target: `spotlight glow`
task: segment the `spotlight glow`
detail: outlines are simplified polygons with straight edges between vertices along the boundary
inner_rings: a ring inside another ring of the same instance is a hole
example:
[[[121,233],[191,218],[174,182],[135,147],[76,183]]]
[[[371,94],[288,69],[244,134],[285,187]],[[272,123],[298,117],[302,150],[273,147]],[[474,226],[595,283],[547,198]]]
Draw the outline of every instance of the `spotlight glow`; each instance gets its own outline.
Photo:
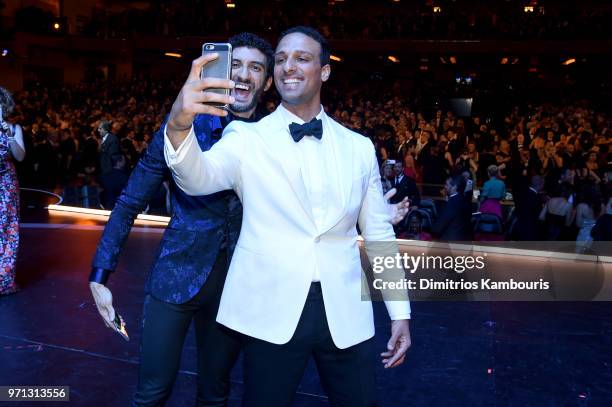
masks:
[[[53,204],[48,206],[48,210],[53,213],[61,212],[65,214],[71,214],[85,216],[91,216],[92,218],[99,217],[109,218],[111,211],[98,209],[58,205]],[[168,224],[170,218],[165,216],[139,214],[136,219],[143,221],[154,222],[157,224]]]

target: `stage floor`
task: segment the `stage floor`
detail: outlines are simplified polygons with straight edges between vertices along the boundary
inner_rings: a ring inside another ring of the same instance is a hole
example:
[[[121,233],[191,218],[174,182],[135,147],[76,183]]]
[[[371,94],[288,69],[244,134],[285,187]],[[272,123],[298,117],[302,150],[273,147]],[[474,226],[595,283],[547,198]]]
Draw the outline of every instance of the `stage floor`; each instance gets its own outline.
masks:
[[[607,302],[539,303],[437,302],[413,302],[412,346],[404,366],[391,370],[377,369],[380,406],[444,405],[449,406],[543,406],[612,406],[612,304]],[[143,299],[143,285],[163,229],[156,227],[136,227],[130,235],[117,271],[110,280],[115,306],[127,321],[132,341],[128,343],[105,327],[96,309],[87,284],[90,263],[104,222],[78,219],[68,216],[49,216],[42,208],[47,200],[34,197],[24,202],[22,213],[21,247],[18,265],[18,279],[23,291],[0,299],[0,385],[70,385],[70,406],[121,406],[129,404],[137,382],[139,330]],[[185,343],[181,368],[169,406],[193,405],[195,396],[195,346],[192,326]],[[314,365],[310,363],[299,388],[295,406],[328,406],[322,391]],[[389,322],[383,304],[375,304],[377,328],[376,342],[381,352],[386,346]],[[242,392],[242,373],[239,361],[232,374],[231,406],[239,406]]]

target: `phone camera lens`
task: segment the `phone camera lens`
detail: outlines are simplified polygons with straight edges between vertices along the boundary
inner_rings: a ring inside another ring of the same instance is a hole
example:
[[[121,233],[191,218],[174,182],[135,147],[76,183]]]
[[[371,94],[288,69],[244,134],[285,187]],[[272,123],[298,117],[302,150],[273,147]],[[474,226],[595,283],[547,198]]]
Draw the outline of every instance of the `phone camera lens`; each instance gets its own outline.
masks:
[[[206,49],[210,50],[214,48],[213,47],[212,45],[208,45],[207,44]]]

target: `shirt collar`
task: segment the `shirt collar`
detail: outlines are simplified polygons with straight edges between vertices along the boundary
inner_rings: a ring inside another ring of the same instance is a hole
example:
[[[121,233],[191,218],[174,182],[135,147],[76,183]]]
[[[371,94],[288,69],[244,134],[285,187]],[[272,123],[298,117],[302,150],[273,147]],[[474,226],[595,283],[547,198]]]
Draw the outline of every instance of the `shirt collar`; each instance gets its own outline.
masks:
[[[285,108],[281,103],[278,108],[278,109],[286,124],[287,130],[290,123],[295,123],[299,124],[303,124],[306,122]],[[316,115],[316,119],[324,120],[325,112],[321,104],[319,113]]]

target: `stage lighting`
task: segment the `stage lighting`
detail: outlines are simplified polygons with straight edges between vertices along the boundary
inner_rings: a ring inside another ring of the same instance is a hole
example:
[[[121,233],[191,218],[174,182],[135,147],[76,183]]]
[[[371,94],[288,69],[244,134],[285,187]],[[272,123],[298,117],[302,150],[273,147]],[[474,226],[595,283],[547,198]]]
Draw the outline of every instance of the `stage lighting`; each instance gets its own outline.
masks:
[[[434,6],[433,8],[433,12],[436,13],[441,13],[442,10],[440,6]]]
[[[456,64],[457,62],[457,61],[456,57],[452,56],[449,59],[451,64]]]
[[[575,58],[572,58],[568,59],[561,64],[567,66],[572,64],[576,62],[576,59]]]
[[[504,57],[502,58],[500,63],[503,65],[509,64],[508,63],[509,61],[507,57]]]
[[[527,13],[533,13],[534,11],[534,7],[532,6],[525,6],[524,8],[524,12]]]
[[[47,209],[51,215],[64,214],[73,214],[73,216],[77,216],[83,219],[99,219],[95,217],[109,218],[111,211],[91,208],[77,207],[64,205],[50,204]],[[143,214],[138,214],[136,220],[156,224],[167,225],[170,219],[169,217],[163,216]]]
[[[57,22],[56,21],[53,25],[53,29],[56,31],[59,31],[61,28],[61,24]]]
[[[394,63],[398,63],[400,62],[398,58],[394,56],[390,55],[389,57],[388,55],[388,60],[389,60]]]
[[[1,55],[2,57],[6,57],[7,56],[9,52],[8,49],[2,49]]]
[[[232,9],[236,8],[236,4],[231,0],[225,0],[226,6],[228,9]]]
[[[182,54],[178,53],[171,52],[167,52],[163,55],[170,57],[177,58],[182,58]]]
[[[343,59],[339,57],[334,55],[330,55],[330,59],[337,62],[341,62],[342,60]]]

